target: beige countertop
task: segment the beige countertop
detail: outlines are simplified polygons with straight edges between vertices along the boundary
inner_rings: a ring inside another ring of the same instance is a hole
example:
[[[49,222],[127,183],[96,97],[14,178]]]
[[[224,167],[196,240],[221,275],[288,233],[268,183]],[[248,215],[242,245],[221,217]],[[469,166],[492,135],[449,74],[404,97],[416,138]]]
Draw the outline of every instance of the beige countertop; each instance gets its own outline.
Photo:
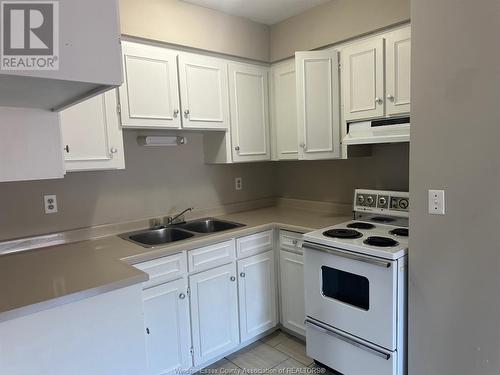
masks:
[[[220,216],[218,218],[243,223],[244,227],[218,233],[199,236],[163,246],[152,248],[145,248],[113,235],[107,237],[48,247],[41,249],[20,252],[0,256],[0,322],[14,318],[145,281],[149,276],[131,265],[137,263],[222,241],[228,239],[258,232],[267,229],[276,228],[305,233],[311,230],[336,224],[350,219],[350,217],[319,211],[275,206]]]

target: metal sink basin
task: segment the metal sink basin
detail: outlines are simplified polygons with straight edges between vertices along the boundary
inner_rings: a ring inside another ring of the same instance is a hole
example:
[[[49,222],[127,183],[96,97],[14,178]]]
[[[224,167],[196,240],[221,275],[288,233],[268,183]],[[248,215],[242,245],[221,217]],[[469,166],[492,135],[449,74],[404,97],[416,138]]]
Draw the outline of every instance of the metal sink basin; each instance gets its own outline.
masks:
[[[120,236],[121,238],[137,243],[142,246],[147,247],[152,247],[166,244],[190,238],[194,236],[194,234],[184,230],[175,228],[165,227],[154,229],[149,229],[131,233],[127,233]]]
[[[233,229],[244,226],[243,224],[210,218],[204,218],[187,222],[176,226],[193,232],[200,233],[213,233]]]

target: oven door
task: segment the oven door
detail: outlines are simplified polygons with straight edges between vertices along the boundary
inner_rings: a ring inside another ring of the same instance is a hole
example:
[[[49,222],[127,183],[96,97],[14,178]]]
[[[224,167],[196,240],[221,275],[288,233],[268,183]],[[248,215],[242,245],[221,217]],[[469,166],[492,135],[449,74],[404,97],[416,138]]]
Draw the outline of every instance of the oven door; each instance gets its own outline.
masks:
[[[302,245],[304,249],[304,265],[306,312],[307,316],[387,349],[396,350],[397,290],[397,262],[332,248],[306,242]]]

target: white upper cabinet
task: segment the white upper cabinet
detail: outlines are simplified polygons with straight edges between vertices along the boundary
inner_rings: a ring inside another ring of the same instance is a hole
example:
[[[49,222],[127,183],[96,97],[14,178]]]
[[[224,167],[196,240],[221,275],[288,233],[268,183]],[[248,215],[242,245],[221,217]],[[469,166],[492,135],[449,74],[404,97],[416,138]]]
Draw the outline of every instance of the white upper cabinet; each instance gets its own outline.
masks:
[[[122,135],[117,110],[116,90],[112,90],[87,100],[61,112],[60,116],[66,171],[110,169],[121,169],[125,168],[124,159],[124,151]]]
[[[299,145],[299,159],[328,159],[340,157],[340,115],[339,92],[339,68],[338,53],[335,49],[326,51],[296,52],[295,56],[296,66],[297,106],[298,137]]]
[[[223,60],[195,54],[182,53],[179,57],[179,79],[181,96],[183,123],[182,128],[224,130],[229,128],[229,108],[227,74],[227,62]]]
[[[410,112],[410,87],[411,65],[411,30],[409,27],[403,29],[397,30],[389,34],[386,40],[386,77],[387,83],[386,94],[386,106],[388,115],[396,115]]]
[[[289,159],[298,159],[297,119],[296,94],[296,83],[295,62],[292,60],[276,66],[272,68],[271,112],[273,113],[272,120],[272,131],[274,140],[273,144],[275,148],[273,153],[275,158],[280,160]]]
[[[268,68],[254,65],[230,63],[229,66],[229,74],[231,123],[232,157],[234,162],[270,160],[269,126],[268,103]]]
[[[374,37],[359,43],[348,46],[342,50],[342,88],[343,94],[344,116],[346,121],[364,119],[384,116],[384,39],[381,37]]]
[[[148,367],[150,375],[174,374],[176,370],[187,369],[193,365],[190,352],[191,342],[189,307],[189,301],[187,293],[187,283],[185,278],[182,278],[144,290],[144,316],[146,336],[146,343]]]
[[[181,128],[181,123],[177,66],[177,52],[160,47],[153,46],[123,41],[124,84],[119,88],[120,97],[122,127],[147,128]]]

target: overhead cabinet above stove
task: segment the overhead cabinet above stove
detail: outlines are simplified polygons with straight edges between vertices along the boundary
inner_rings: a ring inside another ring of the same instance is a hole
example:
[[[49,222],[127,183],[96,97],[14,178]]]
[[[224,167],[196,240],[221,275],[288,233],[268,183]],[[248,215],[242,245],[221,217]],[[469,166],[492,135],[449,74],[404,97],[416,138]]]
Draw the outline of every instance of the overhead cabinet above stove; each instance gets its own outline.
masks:
[[[118,18],[118,6],[116,0],[89,0],[83,1],[59,0],[47,5],[52,5],[43,16],[44,22],[53,22],[54,32],[48,37],[49,41],[42,40],[39,45],[52,47],[54,66],[59,68],[55,70],[34,70],[6,69],[6,59],[5,50],[2,59],[3,65],[0,69],[0,106],[33,108],[58,111],[82,100],[93,96],[110,88],[119,86],[122,82],[120,32]],[[7,17],[7,9],[2,9]],[[18,13],[27,11],[17,9]],[[27,59],[32,62],[28,52]],[[5,8],[10,4],[2,4]],[[10,10],[11,17],[15,14]]]

